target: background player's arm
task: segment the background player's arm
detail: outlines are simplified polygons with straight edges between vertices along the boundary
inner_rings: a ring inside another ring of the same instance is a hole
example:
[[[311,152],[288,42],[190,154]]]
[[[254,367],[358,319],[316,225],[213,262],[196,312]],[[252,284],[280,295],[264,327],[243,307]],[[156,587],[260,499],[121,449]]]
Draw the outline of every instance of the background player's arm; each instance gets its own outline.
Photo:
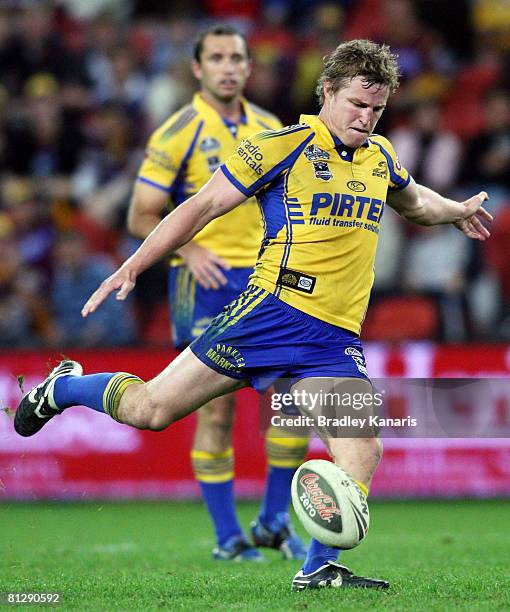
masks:
[[[200,191],[178,207],[161,221],[132,256],[126,260],[116,272],[104,281],[92,295],[82,309],[82,315],[86,316],[95,311],[98,307],[112,292],[117,291],[117,299],[124,300],[129,293],[134,287],[137,276],[169,252],[173,252],[193,238],[209,221],[226,213],[234,208],[245,200],[246,196],[234,186],[221,171],[216,171],[213,176]]]
[[[414,223],[427,226],[452,223],[467,236],[474,239],[484,240],[491,235],[481,221],[491,222],[493,218],[481,205],[488,197],[487,192],[482,192],[462,202],[457,202],[447,198],[424,186],[417,185],[412,178],[405,189],[388,192],[388,204],[398,212],[404,218]]]
[[[167,192],[144,182],[136,181],[127,217],[128,230],[134,236],[144,240],[157,226],[161,220],[162,213],[166,210],[168,199]],[[228,270],[229,264],[211,251],[191,241],[176,250],[176,254],[180,256],[199,284],[206,288],[218,289],[222,285],[226,284],[227,280],[221,270],[222,267]]]
[[[155,228],[159,224],[162,214],[166,207],[168,200],[168,193],[149,184],[138,181],[135,184],[128,212],[127,223],[129,232],[134,236],[141,239],[145,239]]]

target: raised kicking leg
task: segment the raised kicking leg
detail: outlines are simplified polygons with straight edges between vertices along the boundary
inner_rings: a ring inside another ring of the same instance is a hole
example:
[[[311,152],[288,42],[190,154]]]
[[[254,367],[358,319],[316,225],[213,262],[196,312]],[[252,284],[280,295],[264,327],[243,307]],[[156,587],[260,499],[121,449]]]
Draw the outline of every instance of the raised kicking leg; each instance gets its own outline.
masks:
[[[123,372],[82,375],[81,365],[74,361],[65,360],[54,369],[46,379],[23,397],[16,412],[14,424],[16,431],[23,436],[33,436],[52,418],[71,406],[82,405],[107,414],[119,422],[141,429],[161,430],[192,412],[212,399],[246,386],[246,381],[235,379],[218,373],[204,364],[188,348],[154,378],[145,383],[137,376]]]

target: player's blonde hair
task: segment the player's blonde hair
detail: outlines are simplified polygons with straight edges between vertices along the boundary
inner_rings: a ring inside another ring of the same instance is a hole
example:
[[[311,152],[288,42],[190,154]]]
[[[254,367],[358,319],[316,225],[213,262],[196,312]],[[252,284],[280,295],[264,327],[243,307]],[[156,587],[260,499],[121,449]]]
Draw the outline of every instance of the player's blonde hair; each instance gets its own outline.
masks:
[[[317,84],[316,93],[322,106],[324,102],[324,84],[328,83],[331,88],[331,92],[335,93],[355,77],[362,77],[366,82],[368,87],[375,84],[388,86],[390,94],[394,93],[398,87],[400,75],[397,60],[398,56],[392,53],[388,45],[380,45],[369,40],[359,39],[346,42],[341,44],[324,59],[324,67]]]

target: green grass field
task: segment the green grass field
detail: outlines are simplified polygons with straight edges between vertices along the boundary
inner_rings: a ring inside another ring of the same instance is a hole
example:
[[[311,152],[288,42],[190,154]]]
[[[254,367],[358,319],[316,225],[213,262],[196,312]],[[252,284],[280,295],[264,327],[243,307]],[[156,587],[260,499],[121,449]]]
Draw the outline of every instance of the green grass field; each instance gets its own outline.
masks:
[[[357,572],[391,580],[391,589],[385,592],[332,589],[299,593],[290,593],[290,580],[299,567],[299,562],[284,562],[276,551],[268,551],[266,564],[229,564],[211,561],[212,534],[204,508],[199,504],[162,503],[4,504],[0,506],[0,591],[31,592],[61,592],[63,603],[60,609],[99,610],[308,610],[510,610],[510,512],[506,501],[372,502],[371,507],[371,530],[368,538],[358,549],[345,553],[341,560]],[[256,504],[240,504],[240,514],[245,526],[255,514]]]

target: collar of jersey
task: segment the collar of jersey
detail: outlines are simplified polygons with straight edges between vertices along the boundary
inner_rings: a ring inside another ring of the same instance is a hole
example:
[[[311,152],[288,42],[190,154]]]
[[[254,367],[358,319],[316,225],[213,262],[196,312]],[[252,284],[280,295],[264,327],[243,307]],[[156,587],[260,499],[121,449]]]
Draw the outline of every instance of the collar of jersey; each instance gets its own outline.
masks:
[[[343,144],[339,138],[330,132],[330,131],[323,121],[317,115],[300,115],[300,122],[310,126],[319,136],[321,142],[327,151],[328,150],[335,149],[343,160],[348,161],[352,161],[356,149]],[[360,146],[366,148],[371,145],[368,139]]]
[[[204,100],[200,92],[196,92],[193,97],[193,105],[198,112],[202,112],[209,117],[213,117],[224,126],[228,129],[228,125],[236,125],[229,120],[223,118],[217,110]],[[239,124],[246,124],[249,119],[248,115],[249,111],[249,106],[245,98],[241,96],[240,100],[242,105],[243,111]]]

